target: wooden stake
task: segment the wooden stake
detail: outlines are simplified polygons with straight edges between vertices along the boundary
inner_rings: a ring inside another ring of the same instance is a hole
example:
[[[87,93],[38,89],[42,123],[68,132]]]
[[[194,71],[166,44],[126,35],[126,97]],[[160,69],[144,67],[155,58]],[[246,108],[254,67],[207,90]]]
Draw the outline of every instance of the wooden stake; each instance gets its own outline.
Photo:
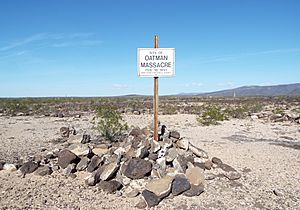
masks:
[[[154,77],[154,96],[153,100],[154,116],[154,140],[157,141],[158,141],[158,98],[158,77]],[[154,40],[154,48],[158,48],[158,37],[159,36],[155,35]]]

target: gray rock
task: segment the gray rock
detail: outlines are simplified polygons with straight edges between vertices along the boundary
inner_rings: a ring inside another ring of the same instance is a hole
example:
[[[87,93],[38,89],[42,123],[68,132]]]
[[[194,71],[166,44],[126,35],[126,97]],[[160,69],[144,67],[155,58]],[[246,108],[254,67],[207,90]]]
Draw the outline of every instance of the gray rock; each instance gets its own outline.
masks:
[[[87,170],[88,172],[92,172],[96,170],[102,162],[103,161],[102,158],[101,158],[96,155],[94,155],[91,160],[89,164],[88,165]]]
[[[205,170],[206,169],[207,170],[211,170],[211,169],[213,165],[212,161],[208,160],[204,163]]]
[[[131,198],[133,198],[139,195],[139,191],[137,189],[133,189],[129,187],[130,188],[126,188],[125,191],[125,193],[126,197]]]
[[[101,180],[99,184],[98,183],[99,188],[108,193],[113,193],[119,190],[123,187],[121,183],[115,180],[107,181],[105,181]]]
[[[69,164],[77,162],[79,159],[75,154],[68,150],[63,150],[58,153],[58,164],[62,169],[66,168]]]
[[[101,167],[99,168],[88,176],[88,177],[85,178],[85,183],[90,186],[95,186],[100,180],[100,176],[103,170],[103,168]]]
[[[118,164],[113,162],[114,163],[111,163],[105,166],[103,166],[104,168],[102,173],[101,174],[100,178],[105,181],[110,179],[115,175],[119,168],[119,165]]]
[[[160,169],[165,170],[166,170],[166,161],[165,157],[160,157],[162,158],[158,158],[156,161],[156,162],[159,166]]]
[[[179,155],[173,160],[173,162],[172,163],[174,167],[178,173],[185,173],[187,166],[187,162],[185,158],[183,157],[185,156]]]
[[[177,175],[173,181],[172,186],[172,193],[175,197],[176,196],[190,189],[191,187],[191,186],[188,180],[185,176],[179,175]]]
[[[145,190],[142,192],[142,196],[144,200],[145,200],[148,207],[150,208],[155,206],[158,205],[161,199],[156,195],[154,193],[147,190]]]
[[[274,188],[273,193],[277,196],[283,196],[284,194],[281,190],[275,189]]]
[[[182,140],[178,140],[176,143],[177,147],[178,147],[185,150],[186,152],[189,148],[189,143],[188,139],[180,139]]]
[[[72,163],[73,164],[69,164],[63,171],[63,174],[66,176],[70,176],[71,174],[76,172],[76,164]]]
[[[165,157],[167,151],[166,148],[163,148],[159,150],[158,153],[158,158]]]
[[[148,157],[150,161],[151,160],[156,161],[158,159],[158,155],[155,153],[150,153]]]
[[[25,163],[18,169],[20,170],[22,174],[28,174],[33,172],[37,169],[39,165],[36,163],[32,161],[29,161]]]
[[[60,129],[60,133],[61,137],[66,138],[70,137],[69,136],[70,131],[68,127],[61,127]]]
[[[236,171],[234,168],[227,164],[223,163],[218,165],[220,169],[221,168],[223,171],[227,172]]]
[[[176,139],[180,139],[180,133],[176,131],[172,131],[169,133],[169,137],[172,137]]]
[[[78,164],[77,163],[76,169],[77,171],[81,171],[85,170],[88,166],[89,162],[90,164],[90,159],[86,157],[82,157]]]
[[[166,156],[164,157],[166,157],[166,161],[168,162],[172,162],[178,155],[177,149],[175,148],[170,148],[167,152]]]
[[[236,180],[241,178],[241,174],[239,172],[235,171],[231,171],[223,173],[225,177],[226,177],[230,180]]]
[[[191,144],[189,144],[189,150],[193,152],[193,154],[197,156],[197,157],[204,158],[208,158],[208,154],[203,150]]]
[[[43,167],[39,167],[35,172],[36,175],[43,176],[49,175],[53,172],[51,168],[47,166],[41,166]]]
[[[186,197],[198,196],[202,193],[204,192],[204,186],[202,185],[197,185],[199,186],[195,185],[191,185],[190,189],[184,192],[183,195],[188,196]]]
[[[126,168],[123,174],[129,178],[134,179],[138,179],[142,178],[151,173],[152,167],[152,166],[151,162],[143,159],[138,158],[134,158],[129,161]]]
[[[88,134],[83,134],[82,138],[81,143],[84,144],[91,142],[91,136]]]

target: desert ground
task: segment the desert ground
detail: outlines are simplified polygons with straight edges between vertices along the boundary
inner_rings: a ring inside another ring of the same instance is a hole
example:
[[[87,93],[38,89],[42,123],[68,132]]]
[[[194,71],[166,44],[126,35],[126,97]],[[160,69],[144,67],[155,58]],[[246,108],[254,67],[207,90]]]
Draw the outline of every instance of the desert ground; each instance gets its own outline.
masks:
[[[227,121],[222,121],[219,125],[201,126],[193,114],[176,114],[174,115],[160,115],[159,119],[162,124],[167,125],[167,129],[179,131],[181,136],[208,153],[209,158],[218,157],[225,163],[231,166],[241,174],[241,178],[234,180],[230,180],[225,177],[218,176],[205,180],[205,191],[200,196],[188,197],[181,195],[175,197],[169,196],[152,209],[282,209],[299,209],[300,203],[300,125],[292,122],[269,122],[259,119],[231,119]],[[141,196],[129,197],[124,193],[120,192],[112,194],[105,193],[96,186],[86,186],[84,179],[88,173],[83,171],[76,173],[77,177],[66,177],[59,171],[54,171],[51,175],[41,176],[33,174],[27,174],[24,178],[18,171],[0,170],[0,209],[136,209]],[[0,160],[9,163],[14,163],[23,157],[43,155],[56,149],[62,149],[69,143],[79,141],[83,133],[88,132],[92,137],[97,135],[97,131],[93,130],[92,118],[94,114],[83,114],[80,118],[70,117],[59,118],[55,117],[23,116],[0,116]],[[142,114],[138,115],[124,114],[123,119],[132,127],[138,126],[142,128],[151,124],[154,117],[150,114]],[[69,138],[67,142],[56,142],[60,137],[59,129],[63,126],[74,127],[77,131],[77,135]],[[210,170],[205,170],[205,176],[211,174]]]

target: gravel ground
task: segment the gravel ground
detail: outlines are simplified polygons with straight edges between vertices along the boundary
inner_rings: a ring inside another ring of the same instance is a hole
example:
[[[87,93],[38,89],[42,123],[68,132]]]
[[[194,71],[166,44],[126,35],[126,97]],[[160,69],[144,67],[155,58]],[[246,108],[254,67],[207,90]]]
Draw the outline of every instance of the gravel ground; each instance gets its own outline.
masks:
[[[220,123],[222,125],[203,127],[198,125],[194,115],[162,115],[159,120],[170,129],[179,131],[183,137],[188,139],[194,144],[208,152],[210,157],[218,157],[241,173],[243,177],[233,182],[221,176],[206,182],[205,192],[197,197],[178,196],[174,198],[165,199],[153,209],[299,209],[300,203],[300,126],[292,123],[273,123],[260,121],[240,120],[232,120]],[[49,176],[41,177],[32,174],[26,175],[24,179],[16,172],[0,171],[0,209],[134,209],[140,198],[128,198],[120,193],[111,195],[103,192],[96,187],[89,187],[84,184],[83,178],[88,175],[84,172],[80,172],[76,178],[67,178],[56,172]],[[94,136],[96,132],[92,131],[91,116],[84,116],[80,118],[22,117],[0,117],[0,160],[13,163],[19,157],[31,155],[44,154],[56,148],[61,148],[65,144],[54,143],[59,137],[59,127],[64,126],[74,126],[79,133],[88,132]],[[128,115],[123,117],[129,125],[142,127],[149,125],[152,121],[152,115]],[[76,141],[76,135],[71,141]]]

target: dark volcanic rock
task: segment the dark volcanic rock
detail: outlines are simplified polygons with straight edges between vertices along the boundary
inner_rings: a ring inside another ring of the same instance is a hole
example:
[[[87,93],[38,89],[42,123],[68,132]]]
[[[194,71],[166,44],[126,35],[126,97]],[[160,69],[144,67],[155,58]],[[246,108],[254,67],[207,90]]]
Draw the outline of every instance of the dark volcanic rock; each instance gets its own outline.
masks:
[[[172,137],[176,139],[180,139],[180,133],[176,131],[172,131],[169,133],[169,137]]]
[[[77,162],[79,159],[75,154],[68,150],[63,150],[59,152],[58,157],[58,165],[62,168],[66,168],[69,164]]]
[[[84,134],[82,137],[81,143],[84,144],[89,143],[91,140],[91,136],[88,134]]]
[[[180,194],[190,189],[191,187],[191,186],[187,178],[183,176],[177,175],[173,181],[172,186],[172,194],[175,195],[175,196]]]
[[[151,170],[152,170],[152,166],[151,162],[143,159],[138,158],[134,158],[129,161],[126,168],[123,174],[129,178],[134,179],[138,179],[142,178],[147,175],[150,174]]]
[[[70,131],[68,127],[61,127],[60,130],[61,137],[66,138],[70,137],[69,136]]]
[[[76,164],[74,163],[70,164],[63,170],[63,172],[65,176],[69,176],[74,173],[76,172]]]
[[[158,158],[158,154],[154,153],[150,153],[148,157],[150,160],[156,161]]]
[[[85,180],[86,184],[90,186],[94,186],[100,181],[100,177],[103,171],[103,168],[101,167],[99,168],[90,175]]]
[[[188,196],[186,197],[198,196],[202,193],[204,192],[204,186],[202,185],[197,186],[195,185],[191,185],[190,189],[184,192],[183,195]]]
[[[21,174],[28,174],[33,172],[38,168],[38,164],[32,161],[29,161],[25,163],[18,169],[23,173]]]
[[[147,190],[144,190],[142,193],[142,195],[147,204],[148,207],[152,207],[158,205],[160,201],[160,198],[154,194],[154,193]]]
[[[117,191],[118,190],[119,190],[123,187],[121,183],[115,180],[110,180],[112,181],[100,181],[99,185],[98,183],[100,189],[101,189],[109,193],[113,193]]]
[[[232,171],[236,171],[234,168],[226,164],[222,163],[218,165],[223,171],[228,172]]]

